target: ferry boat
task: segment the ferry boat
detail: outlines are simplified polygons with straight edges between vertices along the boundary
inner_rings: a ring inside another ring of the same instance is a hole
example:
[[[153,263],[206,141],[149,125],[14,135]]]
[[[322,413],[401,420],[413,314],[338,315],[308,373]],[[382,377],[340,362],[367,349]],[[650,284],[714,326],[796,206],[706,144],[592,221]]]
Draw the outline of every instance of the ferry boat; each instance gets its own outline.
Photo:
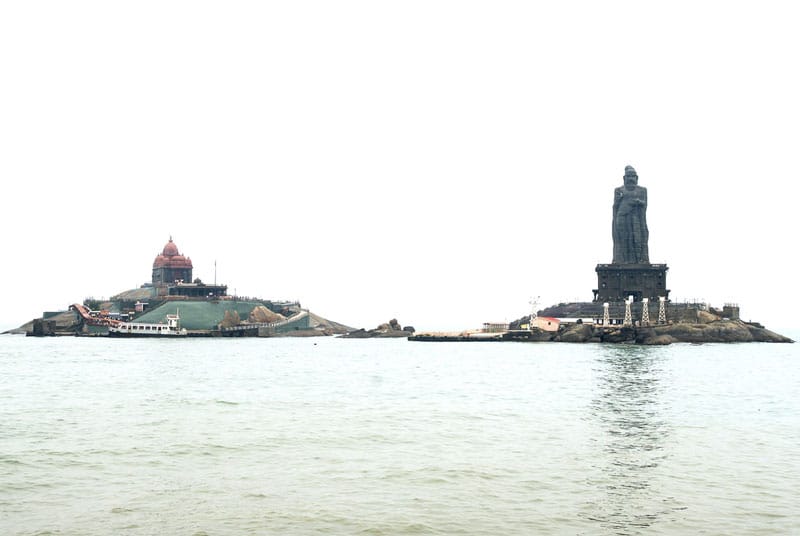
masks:
[[[180,327],[180,319],[179,314],[172,315],[168,314],[166,317],[167,323],[149,323],[121,322],[115,325],[109,326],[109,337],[178,337],[187,336],[187,330]]]

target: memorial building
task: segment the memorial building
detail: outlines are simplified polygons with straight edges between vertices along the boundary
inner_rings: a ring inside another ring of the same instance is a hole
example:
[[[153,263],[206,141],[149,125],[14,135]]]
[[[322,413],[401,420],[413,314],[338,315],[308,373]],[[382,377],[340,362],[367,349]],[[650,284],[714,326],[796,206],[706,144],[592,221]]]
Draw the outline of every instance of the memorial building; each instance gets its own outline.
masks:
[[[193,265],[190,258],[180,254],[177,246],[170,237],[169,241],[164,247],[162,251],[154,260],[152,274],[152,286],[156,288],[156,295],[161,296],[181,296],[187,298],[215,298],[227,295],[227,285],[210,285],[202,283],[199,279],[192,280]]]
[[[169,241],[164,247],[161,253],[155,259],[153,263],[152,278],[152,282],[153,286],[162,286],[171,285],[179,281],[188,283],[192,281],[192,273],[193,267],[191,259],[180,254],[177,246],[170,237]]]

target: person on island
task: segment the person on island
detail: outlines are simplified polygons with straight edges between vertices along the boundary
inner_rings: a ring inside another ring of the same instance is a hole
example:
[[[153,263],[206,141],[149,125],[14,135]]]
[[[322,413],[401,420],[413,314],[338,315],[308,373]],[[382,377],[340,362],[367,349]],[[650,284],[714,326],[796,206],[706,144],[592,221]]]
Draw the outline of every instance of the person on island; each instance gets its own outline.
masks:
[[[649,264],[648,240],[649,236],[646,220],[647,198],[647,189],[638,185],[638,176],[633,166],[626,166],[624,177],[624,186],[616,187],[614,195],[612,232],[614,248],[613,264]]]

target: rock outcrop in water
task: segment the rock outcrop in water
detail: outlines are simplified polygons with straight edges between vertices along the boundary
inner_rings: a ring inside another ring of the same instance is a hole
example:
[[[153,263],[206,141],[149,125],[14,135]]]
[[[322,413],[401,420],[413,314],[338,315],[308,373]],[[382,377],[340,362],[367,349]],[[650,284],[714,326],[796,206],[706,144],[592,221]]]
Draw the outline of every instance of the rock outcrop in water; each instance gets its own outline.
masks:
[[[789,343],[794,341],[789,338],[771,331],[758,325],[746,323],[738,320],[720,320],[707,323],[697,324],[674,324],[637,329],[637,337],[636,342],[643,344],[668,344],[672,342],[688,342],[692,343],[715,342],[772,342]]]
[[[392,319],[387,323],[381,324],[375,328],[370,330],[361,329],[355,330],[340,336],[343,338],[392,338],[407,337],[414,334],[415,329],[410,326],[401,327],[396,319]]]

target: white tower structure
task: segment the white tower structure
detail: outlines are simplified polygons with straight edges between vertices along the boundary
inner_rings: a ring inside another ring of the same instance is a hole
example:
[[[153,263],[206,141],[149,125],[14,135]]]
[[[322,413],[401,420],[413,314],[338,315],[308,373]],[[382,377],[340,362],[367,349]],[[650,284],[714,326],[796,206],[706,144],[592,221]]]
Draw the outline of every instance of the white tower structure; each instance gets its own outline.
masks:
[[[629,297],[625,302],[625,314],[623,322],[623,326],[632,326],[632,320],[631,307],[632,299]]]
[[[529,331],[533,332],[535,327],[535,323],[537,318],[537,311],[539,296],[530,298],[529,303],[531,307],[531,313],[529,323]]]
[[[641,322],[643,326],[649,325],[650,321],[649,316],[649,298],[643,298],[642,303],[643,303],[642,314]]]
[[[604,326],[608,326],[610,322],[609,315],[609,304],[610,303],[607,302],[603,303],[603,320],[602,325]]]
[[[666,317],[665,306],[666,296],[659,296],[659,303],[658,324],[666,324]]]

